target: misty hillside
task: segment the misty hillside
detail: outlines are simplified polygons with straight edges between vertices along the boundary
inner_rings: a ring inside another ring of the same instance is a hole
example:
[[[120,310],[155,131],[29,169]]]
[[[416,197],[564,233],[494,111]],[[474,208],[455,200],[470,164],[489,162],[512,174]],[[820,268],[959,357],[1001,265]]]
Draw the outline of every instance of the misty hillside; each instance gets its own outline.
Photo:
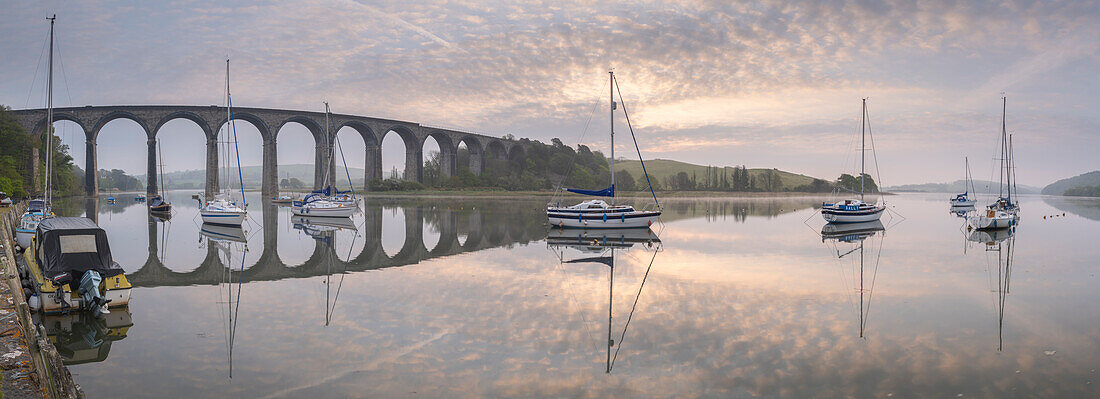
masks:
[[[205,170],[187,170],[165,173],[164,178],[169,189],[200,189],[204,187],[205,177]],[[314,166],[310,164],[292,164],[288,165],[280,165],[278,169],[279,180],[286,178],[296,178],[302,181],[305,187],[311,188],[313,183]],[[243,166],[242,171],[245,187],[251,189],[259,189],[262,183],[261,176],[262,166]],[[357,188],[362,187],[364,172],[362,168],[349,168],[347,172],[350,172],[353,184]],[[347,178],[343,168],[337,167],[337,180],[338,186],[347,187]],[[231,179],[237,180],[236,168],[229,169]],[[146,181],[145,174],[135,176],[142,182]],[[223,168],[220,175],[223,180],[227,169]]]
[[[1100,186],[1100,171],[1093,171],[1073,177],[1062,179],[1048,185],[1042,189],[1042,194],[1049,195],[1063,195],[1068,190],[1073,188],[1095,186]]]
[[[682,171],[690,175],[694,174],[700,177],[705,173],[707,166],[666,159],[656,159],[645,162],[646,170],[652,178],[659,182]],[[809,185],[813,182],[814,177],[773,169],[779,175],[784,189],[790,190],[798,186]],[[616,170],[626,170],[636,179],[643,176],[641,164],[638,160],[616,160]],[[768,169],[762,168],[751,168],[747,170],[750,176],[759,178]],[[836,177],[821,179],[830,182],[835,181]],[[727,173],[732,172],[733,166],[726,166]]]
[[[960,193],[964,191],[965,180],[958,180],[951,183],[935,183],[913,184],[893,186],[884,188],[885,191],[894,192],[924,192],[947,193]],[[979,193],[986,193],[998,191],[999,183],[980,180],[973,180],[974,189]],[[1041,191],[1038,187],[1023,185],[1017,185],[1018,193],[1023,194],[1036,194]]]

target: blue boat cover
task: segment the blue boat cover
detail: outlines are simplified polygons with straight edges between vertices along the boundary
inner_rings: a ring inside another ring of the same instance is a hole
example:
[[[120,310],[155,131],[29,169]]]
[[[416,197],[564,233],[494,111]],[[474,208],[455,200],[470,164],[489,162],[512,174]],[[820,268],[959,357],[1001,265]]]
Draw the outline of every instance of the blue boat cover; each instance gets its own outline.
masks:
[[[351,190],[346,191],[342,191],[338,190],[331,186],[330,186],[320,190],[315,190],[311,193],[318,194],[322,194],[325,196],[332,196],[334,191],[337,194],[346,194],[351,193]]]
[[[602,190],[591,190],[571,189],[567,189],[567,191],[579,194],[586,195],[595,196],[610,197],[614,197],[614,185]]]

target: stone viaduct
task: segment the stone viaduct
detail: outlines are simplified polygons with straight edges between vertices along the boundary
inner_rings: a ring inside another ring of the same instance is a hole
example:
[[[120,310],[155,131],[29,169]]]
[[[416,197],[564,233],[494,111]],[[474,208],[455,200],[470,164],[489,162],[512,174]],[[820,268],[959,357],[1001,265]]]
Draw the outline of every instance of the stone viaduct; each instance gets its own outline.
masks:
[[[365,181],[383,177],[381,153],[381,143],[386,134],[393,131],[403,140],[406,150],[404,179],[423,182],[423,147],[428,137],[432,137],[440,148],[443,175],[450,176],[456,172],[457,150],[460,143],[465,143],[470,154],[469,169],[476,174],[482,173],[487,155],[498,159],[524,156],[527,152],[526,146],[518,141],[396,120],[331,113],[329,128],[325,128],[326,113],[316,112],[258,108],[233,107],[233,119],[252,124],[259,131],[263,141],[262,194],[268,197],[278,194],[277,138],[281,128],[291,122],[303,125],[310,131],[315,141],[314,189],[325,186],[324,176],[335,177],[335,166],[326,174],[323,167],[329,164],[336,132],[348,126],[361,135],[365,144]],[[128,119],[137,123],[147,135],[147,193],[154,194],[157,189],[156,145],[158,134],[165,124],[176,119],[187,119],[198,125],[206,138],[206,175],[205,190],[208,196],[218,190],[218,133],[228,120],[226,107],[217,106],[121,105],[54,108],[54,121],[63,120],[74,122],[82,128],[86,138],[85,185],[87,195],[96,196],[98,191],[97,137],[107,123],[117,119]],[[44,131],[47,124],[46,109],[11,110],[22,126],[37,137]]]

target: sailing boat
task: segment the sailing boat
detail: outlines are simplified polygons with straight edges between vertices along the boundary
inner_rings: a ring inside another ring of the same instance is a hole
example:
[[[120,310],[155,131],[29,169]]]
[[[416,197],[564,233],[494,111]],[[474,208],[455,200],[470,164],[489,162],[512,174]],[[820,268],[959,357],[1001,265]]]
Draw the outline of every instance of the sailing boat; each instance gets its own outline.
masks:
[[[44,185],[45,189],[43,197],[29,201],[27,208],[20,218],[20,222],[15,231],[17,245],[25,249],[31,246],[32,237],[36,234],[37,227],[42,220],[53,216],[51,207],[52,203],[52,181],[53,129],[53,60],[54,30],[56,14],[46,19],[50,21],[47,87],[47,118],[45,126],[45,134],[47,134]]]
[[[968,158],[964,158],[966,165],[966,174],[964,180],[964,193],[956,195],[956,197],[950,200],[952,208],[965,207],[973,207],[976,201],[969,198],[969,192],[973,187],[973,182],[969,167]]]
[[[226,129],[227,137],[225,150],[227,167],[228,167],[229,149],[230,139],[234,145],[233,149],[236,156],[239,182],[241,190],[242,201],[244,201],[244,208],[240,207],[232,197],[227,176],[227,188],[216,194],[214,198],[208,200],[200,209],[200,213],[203,223],[232,226],[241,226],[246,218],[247,203],[244,199],[244,187],[240,164],[239,155],[236,150],[236,136],[235,125],[232,113],[232,106],[230,90],[230,61],[227,57],[226,64],[226,88],[227,122]]]
[[[869,130],[868,115],[866,104],[866,98],[862,99],[861,128],[860,173],[860,186],[859,199],[848,199],[831,204],[823,203],[821,213],[824,219],[830,223],[854,223],[875,221],[880,219],[885,209],[885,205],[881,203],[871,204],[865,203],[865,180],[867,176],[865,172],[866,144],[866,138]],[[874,144],[872,137],[872,152]]]
[[[329,180],[328,171],[334,168],[334,146],[329,146],[328,151],[329,155],[328,159],[329,163],[324,167],[326,187],[321,190],[315,190],[300,201],[294,201],[291,208],[292,214],[300,216],[345,217],[350,217],[359,209],[357,200],[353,198],[350,202],[336,199],[332,196],[349,193],[337,191],[333,186],[327,186]],[[331,137],[329,117],[330,113],[329,104],[325,101],[326,113],[326,128],[325,137]]]
[[[1003,104],[1002,113],[1001,154],[1000,158],[999,189],[998,199],[992,204],[988,205],[986,210],[971,217],[970,222],[972,228],[979,229],[993,229],[1006,228],[1016,225],[1019,220],[1019,203],[1013,200],[1013,194],[1015,190],[1015,169],[1013,151],[1011,141],[1011,136],[1007,134],[1006,121],[1007,97],[1002,97]]]
[[[547,215],[550,225],[562,228],[648,228],[661,216],[660,205],[651,186],[650,188],[657,210],[637,210],[631,205],[615,205],[614,112],[616,108],[615,94],[619,94],[619,99],[623,104],[623,112],[634,140],[642,166],[648,182],[649,177],[636,142],[622,96],[620,91],[616,91],[617,83],[613,71],[609,71],[610,79],[610,132],[611,142],[610,175],[610,187],[600,190],[567,189],[567,191],[578,194],[611,198],[611,205],[602,200],[588,200],[572,206],[563,207],[553,201],[547,205]]]
[[[605,373],[611,373],[620,350],[650,271],[652,267],[657,253],[662,251],[662,243],[656,235],[640,233],[639,229],[598,230],[580,230],[575,233],[559,229],[551,232],[547,240],[548,247],[555,251],[561,264],[571,263],[594,263],[606,265],[609,271],[608,302],[608,319],[606,364]],[[612,334],[614,272],[615,274],[615,250],[628,250],[637,243],[643,244],[643,249],[654,250],[634,300],[634,305],[628,315],[622,331],[617,341]],[[584,252],[599,255],[568,260],[565,259],[564,248],[571,248]],[[616,346],[613,353],[612,346]]]
[[[171,203],[164,199],[167,190],[163,172],[164,165],[163,162],[163,155],[161,151],[160,143],[158,141],[157,146],[158,156],[161,162],[158,166],[160,188],[158,189],[159,194],[154,194],[149,201],[149,208],[150,212],[163,214],[171,212]]]

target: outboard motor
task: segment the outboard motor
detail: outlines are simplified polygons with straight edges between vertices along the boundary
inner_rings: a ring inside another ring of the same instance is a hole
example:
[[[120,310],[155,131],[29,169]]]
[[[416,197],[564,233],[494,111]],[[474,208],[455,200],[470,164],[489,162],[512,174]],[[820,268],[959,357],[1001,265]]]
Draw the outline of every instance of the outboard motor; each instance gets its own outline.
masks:
[[[58,288],[58,295],[55,295],[55,301],[60,304],[63,310],[72,307],[63,291],[59,288],[72,282],[72,277],[70,273],[66,272],[57,275],[51,278],[52,283]]]
[[[109,313],[106,305],[109,301],[102,296],[99,291],[99,286],[102,280],[101,274],[94,270],[89,270],[84,273],[81,279],[78,293],[81,297],[85,309],[90,310],[96,314],[105,314]]]

